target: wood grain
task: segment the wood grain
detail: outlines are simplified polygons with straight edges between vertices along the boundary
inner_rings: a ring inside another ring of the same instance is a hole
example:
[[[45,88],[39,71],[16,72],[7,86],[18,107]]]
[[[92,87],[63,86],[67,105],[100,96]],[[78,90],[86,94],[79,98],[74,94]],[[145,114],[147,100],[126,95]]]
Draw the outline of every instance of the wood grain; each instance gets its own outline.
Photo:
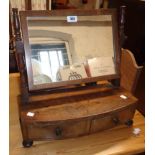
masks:
[[[35,113],[35,117],[28,117],[27,114],[29,110],[21,112],[21,116],[24,121],[29,122],[33,121],[38,122],[46,122],[53,121],[51,122],[62,121],[73,120],[78,119],[94,117],[100,115],[104,116],[105,115],[121,109],[126,108],[130,106],[134,106],[135,102],[138,100],[134,97],[128,92],[119,89],[115,91],[111,90],[105,97],[105,92],[98,92],[98,94],[90,94],[94,97],[90,97],[90,95],[82,95],[72,98],[73,97],[68,97],[64,98],[64,100],[60,98],[54,102],[62,102],[58,104],[59,105],[45,107],[35,109],[31,109],[31,112]],[[127,99],[125,100],[121,98],[120,97],[121,93],[127,96]],[[52,98],[50,101],[52,105]],[[68,104],[71,102],[73,104]]]
[[[100,88],[100,85],[96,85],[92,88],[85,86],[87,87],[79,87],[75,90],[65,91],[54,93],[42,94],[36,95],[37,93],[30,96],[26,104],[19,97],[19,112],[23,137],[23,140],[38,140],[57,139],[61,139],[70,137],[74,137],[84,135],[113,127],[119,124],[124,124],[133,118],[136,106],[137,99],[128,92],[122,88],[112,89],[112,87],[102,88],[103,84]],[[34,113],[34,116],[32,117],[27,116],[28,111]],[[76,130],[73,126],[77,124],[72,125],[72,123],[79,121]],[[119,98],[122,94],[128,97],[126,99]],[[134,62],[130,62],[131,66],[127,67],[130,69]],[[57,129],[60,131],[57,137]],[[127,60],[131,60],[131,56]],[[133,66],[132,69],[136,70]],[[38,100],[35,99],[39,96]],[[132,75],[136,76],[136,73]],[[47,100],[45,98],[48,96]],[[35,137],[33,134],[34,131]],[[89,130],[87,131],[87,127]],[[70,130],[70,134],[68,134]]]
[[[134,117],[134,123],[132,128],[128,128],[122,125],[114,128],[110,130],[106,130],[102,132],[97,133],[82,137],[70,139],[62,140],[49,141],[39,142],[35,142],[34,146],[29,149],[27,149],[23,148],[21,143],[22,139],[22,138],[19,121],[18,119],[17,102],[17,96],[18,96],[20,92],[19,81],[19,74],[10,74],[10,155],[22,155],[20,154],[27,155],[82,155],[122,155],[129,155],[143,152],[144,150],[144,137],[145,139],[144,132],[144,117],[138,112],[137,111]],[[132,133],[133,128],[138,128],[142,129],[140,135],[136,137]]]
[[[122,53],[121,68],[121,86],[124,87],[124,88],[132,93],[134,93],[135,89],[137,85],[137,82],[139,78],[139,76],[143,68],[142,66],[138,66],[135,60],[134,56],[131,51],[130,51],[126,49],[122,49]]]
[[[89,129],[92,133],[93,132],[99,131],[104,129],[108,126],[104,125],[106,124],[110,127],[112,125],[111,118],[110,119],[108,115],[107,117],[96,117],[92,120],[92,124],[90,128],[90,122],[86,120],[82,121],[81,117],[82,116],[83,116],[83,113],[77,117],[81,118],[80,119],[79,123],[72,121],[72,123],[66,124],[66,122],[63,124],[62,122],[60,127],[62,128],[65,134],[62,134],[62,135],[61,139],[71,137],[76,137],[85,134],[87,134]],[[22,131],[25,132],[23,139],[24,138],[32,137],[36,140],[46,139],[47,141],[50,137],[52,140],[54,135],[55,129],[59,126],[52,124],[48,124],[47,121],[44,125],[43,123],[38,124],[26,126],[29,124],[24,124],[26,125]],[[126,113],[125,109],[121,112],[117,113],[117,117],[122,118],[124,118],[120,121],[123,122],[128,118],[132,119],[134,112],[135,109],[132,105],[132,109],[128,108]],[[126,149],[121,152],[120,150],[115,152],[117,152],[117,154],[129,154],[138,153],[144,151],[144,142],[145,141],[141,142],[141,147],[140,147],[135,144],[138,148],[139,149],[135,149],[128,147],[131,149]],[[60,110],[61,112],[61,106],[64,108],[70,109],[70,108],[72,104],[68,103],[71,105],[63,105],[59,104],[52,107],[52,109],[50,108],[43,108],[39,109],[39,113],[42,114],[45,112],[50,112],[47,110],[53,110],[53,108],[57,108],[54,110]],[[96,97],[102,98],[101,92],[103,91],[105,93],[103,89],[99,94],[98,88],[97,87],[98,91],[94,90],[89,92],[88,95],[85,91],[87,90],[82,91],[81,95],[80,96],[83,95],[82,100],[86,97],[86,93],[88,96],[92,96],[95,94]],[[123,127],[126,131],[128,129],[130,130],[130,134],[126,133],[125,135],[125,139],[132,134],[132,128],[128,128],[124,126],[119,126],[104,132],[105,133],[119,128],[120,131]],[[94,111],[93,111],[95,108],[95,112],[99,112],[100,108],[102,108],[99,103],[102,102],[104,103],[102,99],[101,100],[92,110],[90,104],[88,109],[91,110],[87,113],[89,116],[89,112],[92,115]],[[76,154],[74,153],[80,154],[78,150],[77,153],[74,149],[74,151],[62,151],[54,152],[56,154]],[[74,114],[73,115],[68,113],[67,115],[63,115],[63,113],[61,113],[62,115],[56,118],[57,120],[62,118],[62,116],[69,116],[67,117],[73,116],[72,120],[76,118]],[[83,107],[85,102],[78,100],[74,100],[74,102],[72,102],[74,105],[76,107],[76,102],[81,103],[82,107]],[[65,93],[64,94],[69,97],[73,95],[74,94],[74,97],[78,97],[77,93],[73,94],[69,92]],[[82,154],[86,154],[85,151],[89,154],[91,153],[87,149],[82,149]],[[101,151],[98,150],[97,153],[95,150],[94,154],[97,154],[98,152],[102,154],[106,148],[106,145],[105,148]],[[51,96],[49,97],[51,101],[56,99],[60,97],[61,98],[62,93],[59,97],[59,95],[53,99],[51,99]],[[44,154],[49,154],[54,153],[49,151],[42,153]],[[19,76],[18,74],[16,80],[18,87],[19,85],[18,81]],[[77,111],[77,112],[84,112],[85,110],[78,111],[77,109],[78,109],[78,107],[73,110],[77,110]],[[93,102],[93,98],[90,99],[91,102],[86,103],[86,105],[91,103],[92,102]],[[115,93],[111,96],[115,96],[114,99],[115,101],[117,95]],[[18,121],[18,117],[17,113],[13,115],[16,116],[16,117]],[[49,119],[49,123],[52,119],[50,115]],[[13,75],[12,80],[17,76]],[[54,139],[59,139],[59,137],[54,137]],[[11,117],[11,121],[12,120],[14,121],[16,119],[12,119],[13,117]],[[110,88],[107,92],[109,93],[111,90]],[[109,152],[105,152],[105,154],[110,154]],[[122,102],[118,101],[121,106]],[[33,110],[38,110],[38,108],[36,109],[35,108],[31,110]],[[17,103],[17,99],[13,100]],[[117,88],[117,92],[122,93],[121,91],[119,92]],[[106,135],[105,134],[102,138],[106,137]],[[95,144],[92,144],[97,147],[95,142]],[[104,100],[106,97],[108,96],[104,96]],[[47,117],[45,117],[45,120],[47,120]],[[33,128],[35,128],[35,133],[33,129]],[[112,146],[114,143],[116,142],[112,142]],[[18,91],[19,93],[19,87],[18,89],[17,93]],[[90,137],[94,135],[89,135]],[[110,115],[110,116],[114,116],[115,115]],[[125,91],[123,91],[124,95]],[[17,124],[19,123],[17,120]],[[37,144],[41,144],[43,143],[39,143]],[[134,98],[131,99],[134,100]],[[68,112],[67,109],[66,112]],[[47,147],[46,150],[48,150]],[[34,99],[32,102],[33,103]],[[128,103],[130,106],[129,102]],[[75,123],[76,125],[73,124]],[[96,135],[98,134],[93,134]],[[83,138],[85,137],[80,137]],[[61,142],[63,141],[58,141]]]

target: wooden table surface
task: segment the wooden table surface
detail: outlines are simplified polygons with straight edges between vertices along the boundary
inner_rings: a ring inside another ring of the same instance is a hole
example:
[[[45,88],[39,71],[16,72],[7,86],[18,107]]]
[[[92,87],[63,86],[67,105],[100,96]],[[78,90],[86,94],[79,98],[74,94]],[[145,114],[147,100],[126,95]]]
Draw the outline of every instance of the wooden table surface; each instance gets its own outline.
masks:
[[[33,146],[30,148],[23,148],[22,143],[22,137],[19,123],[17,101],[17,97],[20,93],[19,84],[19,74],[10,74],[10,155],[117,155],[125,155],[139,153],[144,152],[144,137],[145,139],[144,132],[144,117],[137,111],[134,117],[134,122],[133,127],[129,128],[125,126],[119,126],[115,128],[94,134],[82,137],[72,139],[62,140],[47,141],[39,142],[35,142]],[[136,136],[132,133],[132,132],[134,128],[140,128],[141,130],[140,135]]]

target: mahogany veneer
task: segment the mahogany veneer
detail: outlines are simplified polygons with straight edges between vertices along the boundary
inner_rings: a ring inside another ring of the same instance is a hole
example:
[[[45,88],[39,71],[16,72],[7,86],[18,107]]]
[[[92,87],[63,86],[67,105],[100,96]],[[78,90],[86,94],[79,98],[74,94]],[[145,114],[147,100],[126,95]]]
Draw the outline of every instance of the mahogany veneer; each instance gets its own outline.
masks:
[[[123,89],[118,89],[114,90],[112,89],[107,91],[106,89],[99,92],[94,87],[94,92],[89,92],[89,88],[87,95],[85,92],[78,94],[78,91],[76,92],[77,94],[72,98],[69,96],[70,92],[67,92],[62,95],[62,99],[59,95],[59,99],[57,101],[57,97],[50,99],[51,103],[57,102],[56,104],[51,106],[45,107],[41,107],[29,108],[26,110],[21,110],[20,116],[23,129],[24,139],[29,140],[38,140],[57,139],[61,139],[75,137],[84,135],[92,133],[113,127],[120,124],[125,124],[129,126],[132,125],[132,119],[134,115],[137,99],[130,94],[130,93]],[[27,116],[27,112],[35,113],[33,117]],[[123,94],[123,95],[127,96],[127,99],[123,99],[119,96]],[[46,102],[44,100],[39,102]],[[66,94],[66,97],[63,95]]]
[[[114,127],[120,124],[124,124],[130,127],[133,123],[132,120],[135,112],[137,100],[133,95],[126,90],[122,88],[122,83],[127,83],[131,80],[130,86],[133,84],[135,85],[134,79],[138,80],[137,79],[138,69],[136,68],[132,79],[130,80],[126,79],[127,76],[121,76],[123,75],[128,75],[126,70],[122,67],[119,66],[120,62],[120,50],[118,45],[117,47],[117,60],[118,74],[121,69],[121,75],[120,74],[112,76],[113,75],[109,75],[102,77],[97,77],[83,80],[75,81],[68,81],[63,83],[66,85],[59,85],[63,87],[51,87],[50,85],[44,89],[30,90],[28,83],[27,71],[25,61],[25,49],[21,38],[19,20],[17,16],[15,16],[14,20],[16,24],[15,35],[16,33],[16,44],[17,50],[18,64],[20,72],[21,80],[21,94],[18,98],[19,104],[19,112],[20,122],[23,139],[23,146],[28,147],[32,146],[34,140],[62,139],[67,138],[76,137],[93,133]],[[91,14],[96,13],[97,15],[101,13],[108,13],[108,10],[101,11],[97,11],[85,12],[82,14]],[[72,10],[70,13],[81,14],[80,12]],[[133,61],[128,67],[129,70],[133,68]],[[120,95],[124,95],[127,96],[127,99],[120,98]],[[125,54],[121,56],[127,59],[124,62],[131,59],[124,56]],[[126,82],[119,82],[120,78],[124,78],[120,81],[128,81]],[[28,116],[29,112],[35,116]],[[58,12],[54,13],[58,15],[63,15]],[[118,39],[116,36],[115,40],[118,44]],[[110,80],[107,82],[103,82],[103,80]],[[37,16],[38,15],[43,12],[38,12]],[[69,10],[65,13],[69,14]],[[118,84],[121,83],[121,86]],[[33,12],[29,12],[30,14]],[[116,23],[113,25],[117,25]]]

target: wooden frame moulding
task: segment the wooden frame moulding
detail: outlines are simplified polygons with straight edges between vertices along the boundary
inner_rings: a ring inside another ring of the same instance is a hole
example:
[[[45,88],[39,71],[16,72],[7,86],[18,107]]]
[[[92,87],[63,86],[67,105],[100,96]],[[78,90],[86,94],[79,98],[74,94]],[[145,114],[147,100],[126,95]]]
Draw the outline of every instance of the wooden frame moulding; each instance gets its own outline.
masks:
[[[102,9],[100,10],[69,10],[41,11],[21,11],[20,14],[21,25],[23,37],[24,47],[25,52],[26,66],[28,78],[28,81],[29,91],[40,90],[44,89],[48,89],[52,88],[61,87],[78,84],[95,82],[105,80],[111,80],[120,79],[120,49],[118,32],[117,17],[117,13],[115,9],[110,9],[104,10],[106,9]],[[116,74],[102,76],[96,77],[83,78],[83,79],[67,81],[55,82],[48,84],[33,85],[33,79],[31,62],[30,55],[31,57],[31,52],[28,35],[27,18],[30,17],[41,17],[60,16],[68,16],[70,15],[82,16],[101,15],[112,15],[112,22],[113,42],[114,54],[115,60],[115,64]]]

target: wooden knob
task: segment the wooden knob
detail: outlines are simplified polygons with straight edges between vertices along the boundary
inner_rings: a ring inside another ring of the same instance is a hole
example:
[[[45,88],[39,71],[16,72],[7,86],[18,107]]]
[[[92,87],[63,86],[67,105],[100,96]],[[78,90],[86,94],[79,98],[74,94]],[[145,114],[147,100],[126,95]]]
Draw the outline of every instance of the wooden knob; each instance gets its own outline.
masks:
[[[119,122],[119,118],[118,117],[114,117],[112,120],[116,126]]]
[[[62,133],[62,129],[59,127],[58,126],[55,130],[55,133],[57,137],[61,137]]]
[[[88,0],[82,0],[83,5],[84,4],[87,4],[88,2]]]
[[[126,125],[129,127],[133,125],[133,120],[129,120],[125,122],[125,126]]]

